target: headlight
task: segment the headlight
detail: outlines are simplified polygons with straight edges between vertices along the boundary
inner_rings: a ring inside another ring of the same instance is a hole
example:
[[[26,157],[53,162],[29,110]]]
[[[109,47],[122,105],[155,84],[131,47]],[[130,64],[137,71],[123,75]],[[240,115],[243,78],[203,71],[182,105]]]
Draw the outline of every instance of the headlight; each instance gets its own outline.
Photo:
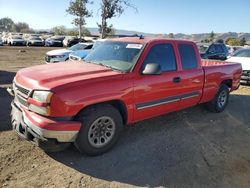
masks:
[[[49,103],[52,95],[52,92],[48,91],[34,91],[32,97],[34,99],[42,103]]]
[[[39,114],[48,116],[50,113],[50,106],[49,106],[51,98],[53,94],[52,92],[48,91],[34,91],[30,100],[27,101],[31,104],[29,104],[29,110],[30,110]]]

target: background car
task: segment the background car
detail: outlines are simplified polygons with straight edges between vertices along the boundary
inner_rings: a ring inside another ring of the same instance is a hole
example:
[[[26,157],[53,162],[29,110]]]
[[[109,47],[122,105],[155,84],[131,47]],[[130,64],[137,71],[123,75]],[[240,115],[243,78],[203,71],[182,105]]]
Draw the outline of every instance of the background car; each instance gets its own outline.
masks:
[[[27,40],[27,46],[44,46],[44,41],[39,37],[32,37],[28,39]]]
[[[63,46],[68,47],[70,47],[80,42],[80,39],[78,37],[68,36],[64,38],[66,39],[63,40]]]
[[[241,49],[236,51],[232,56],[227,59],[228,62],[232,62],[241,63],[242,67],[242,70],[241,83],[246,84],[250,84],[250,48],[245,48],[247,49]]]
[[[200,54],[202,59],[209,59],[222,60],[226,60],[228,55],[229,55],[228,50],[225,44],[223,43],[212,43],[207,49],[205,52]]]
[[[95,49],[98,45],[107,40],[108,39],[100,39],[96,41],[93,45],[92,47],[91,45],[87,47],[83,50],[81,50],[75,51],[69,54],[69,59],[73,61],[77,60],[78,61],[83,60],[91,51],[91,50]]]
[[[50,46],[59,47],[63,47],[63,41],[65,37],[59,36],[52,36],[54,37],[47,38],[45,41],[45,46]]]
[[[1,38],[0,39],[0,46],[3,46],[3,42]]]
[[[12,46],[16,45],[25,46],[26,45],[26,41],[20,36],[10,36],[8,39],[8,43],[10,46],[14,45]]]
[[[65,61],[69,59],[69,54],[74,51],[83,50],[86,48],[92,47],[93,45],[93,43],[79,43],[75,45],[74,45],[71,47],[67,49],[63,49],[53,50],[46,53],[45,60],[46,63],[53,63]]]

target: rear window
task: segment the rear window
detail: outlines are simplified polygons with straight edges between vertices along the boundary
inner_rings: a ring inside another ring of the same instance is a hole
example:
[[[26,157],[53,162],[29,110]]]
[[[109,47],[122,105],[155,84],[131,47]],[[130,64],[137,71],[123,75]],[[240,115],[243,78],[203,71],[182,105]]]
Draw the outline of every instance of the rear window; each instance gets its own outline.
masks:
[[[197,68],[197,63],[198,65],[197,61],[196,56],[193,46],[194,45],[188,44],[180,44],[179,43],[178,48],[180,55],[181,59],[182,67],[184,70],[195,69]]]

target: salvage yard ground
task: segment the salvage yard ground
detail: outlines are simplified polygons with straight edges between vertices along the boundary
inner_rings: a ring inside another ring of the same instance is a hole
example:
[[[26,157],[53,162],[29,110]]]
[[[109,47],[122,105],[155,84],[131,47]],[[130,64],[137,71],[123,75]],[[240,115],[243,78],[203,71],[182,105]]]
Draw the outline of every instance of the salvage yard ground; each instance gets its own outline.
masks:
[[[89,157],[79,154],[73,147],[63,152],[48,154],[28,142],[20,140],[11,130],[10,119],[10,105],[12,98],[6,93],[6,87],[10,86],[16,71],[22,68],[44,63],[44,53],[54,48],[38,47],[6,47],[0,47],[0,187],[120,187],[141,186],[156,187],[160,186],[167,187],[211,187],[228,188],[232,187],[249,188],[250,184],[250,86],[241,86],[239,90],[232,94],[227,109],[222,113],[218,114],[210,113],[200,106],[145,121],[125,128],[119,143],[109,152],[99,157]]]

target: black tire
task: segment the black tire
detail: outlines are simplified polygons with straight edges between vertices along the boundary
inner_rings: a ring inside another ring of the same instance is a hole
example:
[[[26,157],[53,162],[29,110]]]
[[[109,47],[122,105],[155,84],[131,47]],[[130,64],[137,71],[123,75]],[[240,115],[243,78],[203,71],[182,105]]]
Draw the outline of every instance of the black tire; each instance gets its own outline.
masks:
[[[75,142],[75,145],[80,152],[92,156],[100,155],[106,152],[114,146],[118,139],[122,129],[123,123],[121,115],[119,111],[111,105],[107,104],[96,105],[85,110],[78,115],[78,120],[82,121],[82,126],[80,130],[77,138]],[[102,120],[106,121],[104,118],[108,119],[112,123],[111,129],[112,133],[108,133],[108,128],[110,131],[110,125],[105,125],[106,123]],[[99,144],[105,144],[102,146],[96,146]],[[104,128],[104,130],[101,129]],[[105,142],[102,141],[105,140]]]
[[[228,103],[229,99],[229,87],[227,85],[223,84],[222,84],[219,89],[213,100],[211,101],[206,104],[207,109],[212,112],[218,113],[223,112],[226,107]],[[224,96],[224,99],[221,98]]]

